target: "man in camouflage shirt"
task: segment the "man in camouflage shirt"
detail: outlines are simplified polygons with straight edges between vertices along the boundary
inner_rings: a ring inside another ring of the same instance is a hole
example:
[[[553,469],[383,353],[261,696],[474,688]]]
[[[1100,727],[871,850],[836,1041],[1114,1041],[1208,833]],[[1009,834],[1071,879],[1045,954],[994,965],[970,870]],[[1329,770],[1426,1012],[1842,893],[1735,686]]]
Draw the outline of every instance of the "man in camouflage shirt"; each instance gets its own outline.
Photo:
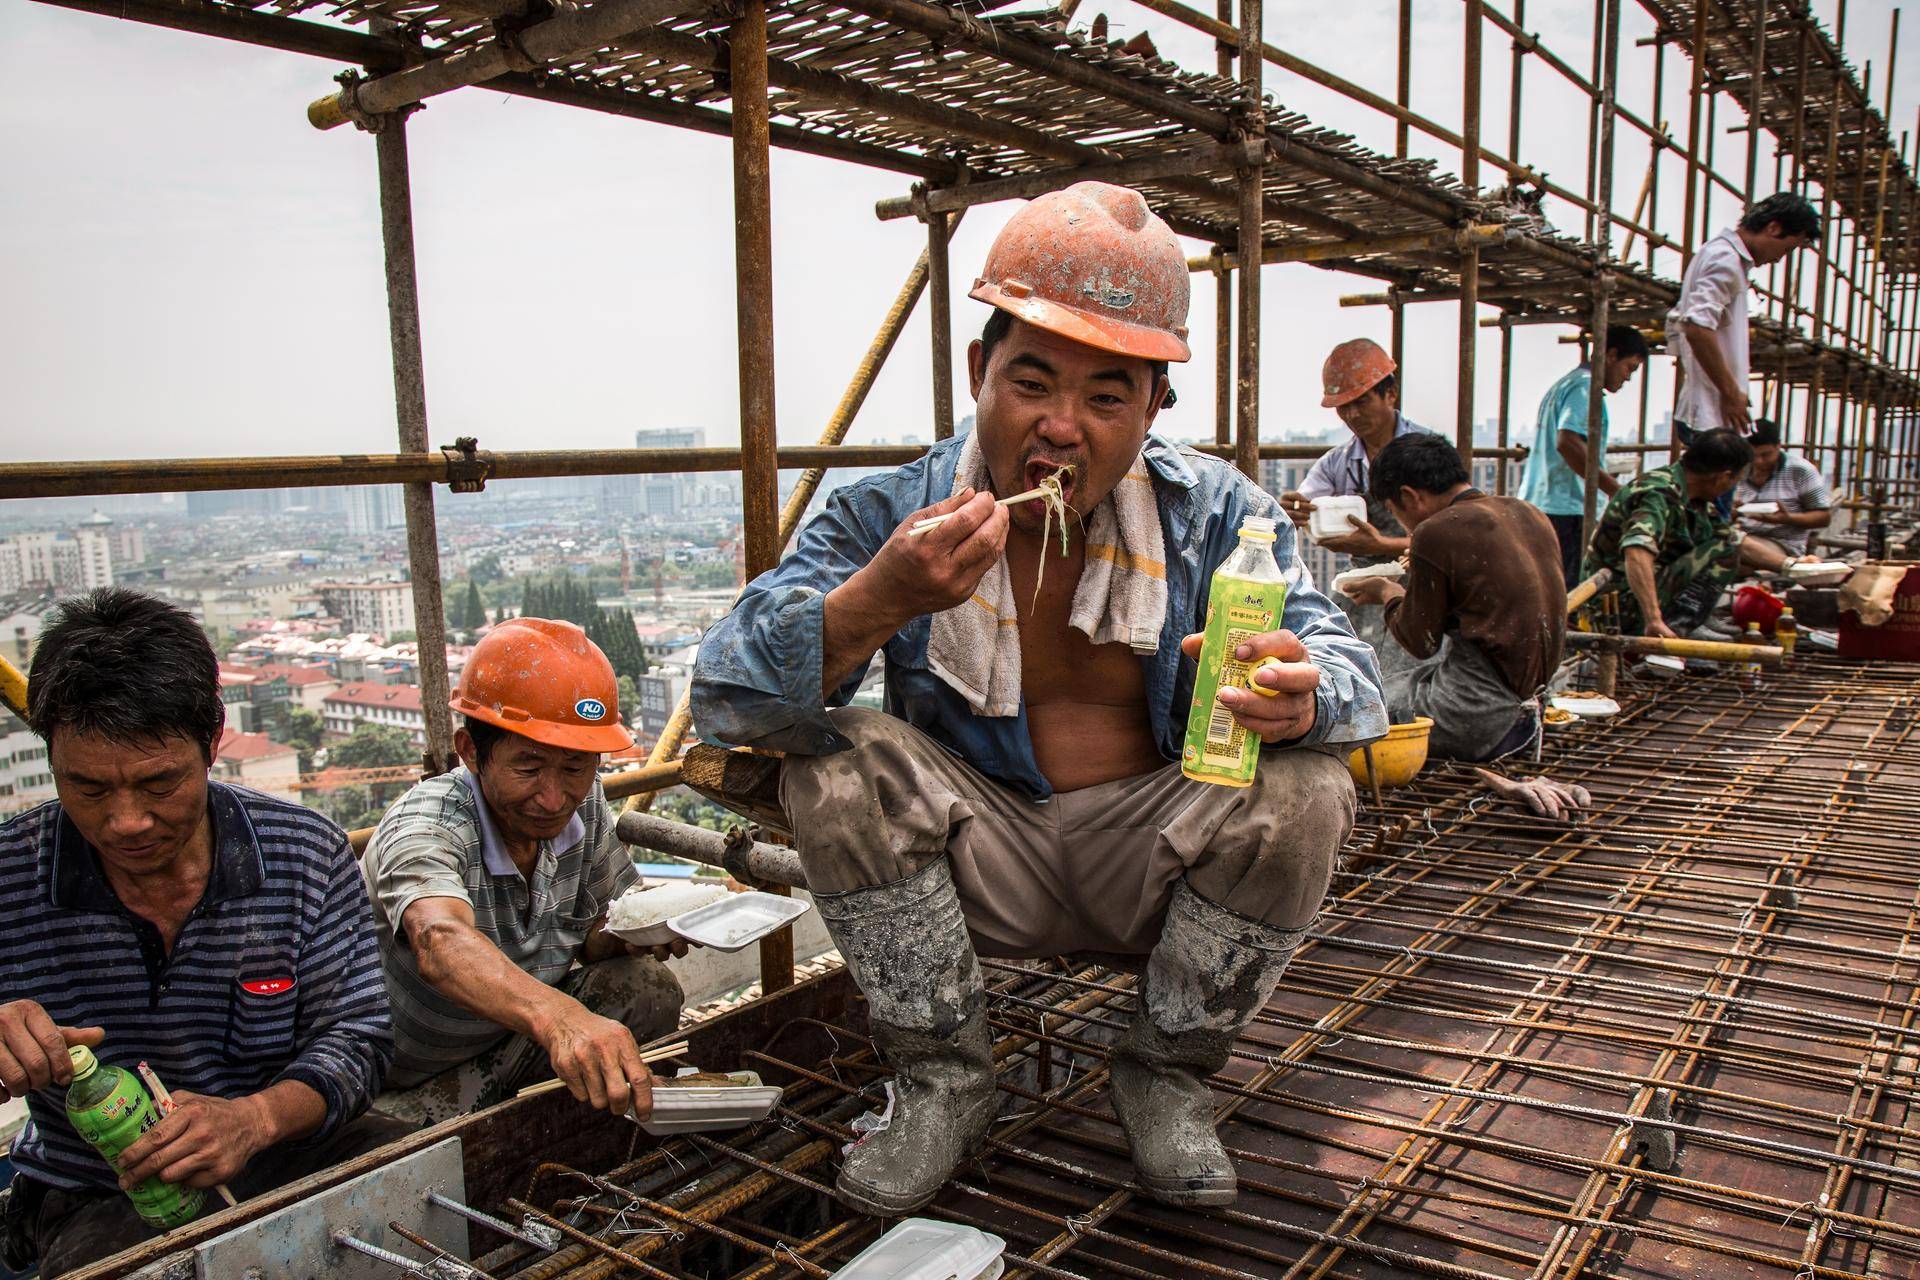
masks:
[[[1622,597],[1622,631],[1674,639],[1704,619],[1736,571],[1737,531],[1713,518],[1713,500],[1731,491],[1753,458],[1752,446],[1731,430],[1718,429],[1701,434],[1688,446],[1680,462],[1643,473],[1615,494],[1595,530],[1582,573],[1588,577],[1605,567],[1628,586]]]

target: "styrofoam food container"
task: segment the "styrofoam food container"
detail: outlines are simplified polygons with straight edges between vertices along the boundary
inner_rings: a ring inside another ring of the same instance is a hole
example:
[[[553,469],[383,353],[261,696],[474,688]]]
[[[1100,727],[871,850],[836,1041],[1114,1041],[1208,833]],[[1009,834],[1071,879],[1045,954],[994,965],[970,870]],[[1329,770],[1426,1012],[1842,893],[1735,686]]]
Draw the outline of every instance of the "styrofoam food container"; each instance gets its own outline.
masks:
[[[703,893],[708,900],[727,892],[722,884],[710,882],[706,885],[667,884],[654,886],[636,885],[611,903],[607,918],[607,931],[627,943],[638,946],[658,946],[672,943],[677,936],[671,924],[672,918],[711,904],[701,899]],[[622,914],[635,914],[635,904],[651,905],[654,900],[665,902],[691,894],[697,899],[692,905],[682,904],[682,909],[657,918],[644,925],[622,925]]]
[[[995,1280],[1004,1273],[1004,1239],[972,1227],[924,1218],[905,1218],[833,1274],[833,1280]]]
[[[1792,562],[1785,567],[1789,577],[1802,584],[1810,586],[1829,585],[1843,581],[1853,572],[1853,566],[1845,561]]]
[[[1353,532],[1355,519],[1363,521],[1367,518],[1367,503],[1363,497],[1348,495],[1315,498],[1309,521],[1309,535],[1316,542]]]
[[[811,908],[807,901],[761,892],[731,893],[724,899],[671,918],[668,922],[676,934],[700,945],[727,952],[737,951],[797,919]]]
[[[1330,584],[1338,590],[1347,583],[1372,578],[1403,578],[1407,568],[1396,560],[1373,565],[1352,568],[1335,575]]]
[[[730,1072],[731,1077],[748,1082],[736,1087],[709,1085],[676,1086],[671,1080],[655,1080],[652,1094],[653,1108],[649,1119],[638,1122],[647,1133],[659,1136],[680,1133],[736,1128],[764,1120],[779,1102],[783,1093],[781,1087],[762,1085],[757,1072]]]
[[[1774,514],[1780,512],[1780,504],[1776,501],[1757,501],[1739,504],[1736,508],[1737,514],[1749,515]]]
[[[1650,667],[1670,672],[1683,672],[1686,668],[1685,659],[1676,656],[1664,654],[1648,654],[1643,659],[1644,663]]]
[[[1557,695],[1552,698],[1551,702],[1554,707],[1584,718],[1604,718],[1618,713],[1621,708],[1617,701],[1608,697],[1579,698]]]

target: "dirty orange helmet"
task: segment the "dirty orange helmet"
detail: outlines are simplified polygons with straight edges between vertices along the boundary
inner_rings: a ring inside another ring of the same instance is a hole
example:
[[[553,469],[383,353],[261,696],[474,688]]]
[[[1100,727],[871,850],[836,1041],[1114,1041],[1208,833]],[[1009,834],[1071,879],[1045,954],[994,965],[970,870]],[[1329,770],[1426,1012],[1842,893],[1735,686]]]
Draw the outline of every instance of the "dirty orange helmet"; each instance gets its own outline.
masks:
[[[564,749],[607,753],[633,746],[634,738],[619,715],[616,676],[607,658],[578,625],[569,622],[532,618],[515,618],[500,623],[473,648],[452,701],[453,710],[535,741]]]
[[[1395,372],[1397,367],[1391,356],[1374,341],[1364,338],[1357,338],[1339,344],[1330,353],[1323,366],[1323,407],[1335,408],[1356,400]]]
[[[1099,350],[1151,360],[1185,362],[1192,356],[1186,339],[1190,286],[1187,259],[1172,231],[1135,189],[1098,182],[1081,182],[1030,201],[1003,227],[969,296],[1035,326]]]

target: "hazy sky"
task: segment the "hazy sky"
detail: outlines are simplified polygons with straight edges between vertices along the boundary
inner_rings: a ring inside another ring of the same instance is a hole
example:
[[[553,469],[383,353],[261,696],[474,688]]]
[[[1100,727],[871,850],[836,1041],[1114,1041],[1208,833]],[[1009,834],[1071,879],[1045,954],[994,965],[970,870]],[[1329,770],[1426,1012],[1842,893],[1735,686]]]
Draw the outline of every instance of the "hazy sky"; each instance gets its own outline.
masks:
[[[10,460],[393,450],[394,437],[372,141],[349,128],[317,133],[302,114],[338,68],[322,61],[13,0],[0,0],[1,257],[0,456]],[[619,446],[635,428],[698,425],[718,444],[737,438],[729,149],[724,139],[472,90],[437,98],[409,123],[433,440],[474,433],[490,448]],[[872,202],[907,190],[906,177],[775,151],[773,179],[779,430],[783,443],[812,442],[924,240],[915,221],[877,222]],[[1317,366],[1333,340],[1389,332],[1384,309],[1338,309],[1336,297],[1375,285],[1306,266],[1283,266],[1264,274],[1263,435],[1272,439],[1334,423],[1317,402]],[[1268,38],[1389,96],[1395,67],[1392,0],[1333,6],[1269,2]],[[1584,184],[1585,100],[1536,61],[1529,64],[1521,157],[1576,190]],[[1450,431],[1455,413],[1454,306],[1410,308],[1406,410],[1419,421]],[[928,430],[928,339],[923,307],[896,351],[853,431],[855,441]],[[1461,5],[1455,0],[1417,0],[1413,106],[1450,125],[1459,121]],[[1175,372],[1183,403],[1162,422],[1175,435],[1211,434],[1213,296],[1207,277],[1194,280],[1194,366]],[[1272,67],[1267,82],[1279,103],[1390,151],[1388,121]],[[1518,331],[1514,388],[1516,435],[1530,428],[1534,405],[1573,356],[1557,328]],[[963,294],[1010,205],[974,211],[953,244],[957,356],[986,313]],[[1212,41],[1122,1],[1105,5],[1119,37],[1146,26],[1166,54],[1195,69],[1213,66]],[[1576,67],[1587,64],[1593,9],[1583,4],[1534,0],[1527,24]],[[1846,49],[1856,66],[1871,57],[1881,100],[1890,2],[1853,0]],[[1652,24],[1629,3],[1622,36],[1622,100],[1647,114],[1654,54],[1633,44]],[[1508,42],[1486,33],[1486,138],[1505,149]],[[1615,189],[1628,207],[1648,164],[1645,140],[1622,125]],[[1920,94],[1920,49],[1903,50],[1893,113],[1896,130],[1910,129]],[[1480,349],[1479,416],[1495,413],[1498,342],[1489,330]],[[1684,138],[1686,61],[1667,58],[1665,115]],[[1682,166],[1670,156],[1662,171],[1662,229],[1678,224]],[[1744,169],[1745,135],[1726,134],[1718,158],[1735,179]],[[1664,358],[1652,370],[1653,417],[1670,403],[1671,375]],[[1615,431],[1633,431],[1637,387],[1613,405]],[[1457,155],[1415,136],[1415,150],[1457,168]],[[1741,112],[1723,104],[1720,128],[1741,124]],[[1563,205],[1549,210],[1561,226],[1579,226]],[[1831,28],[1834,0],[1814,5]],[[962,364],[958,413],[968,412]]]

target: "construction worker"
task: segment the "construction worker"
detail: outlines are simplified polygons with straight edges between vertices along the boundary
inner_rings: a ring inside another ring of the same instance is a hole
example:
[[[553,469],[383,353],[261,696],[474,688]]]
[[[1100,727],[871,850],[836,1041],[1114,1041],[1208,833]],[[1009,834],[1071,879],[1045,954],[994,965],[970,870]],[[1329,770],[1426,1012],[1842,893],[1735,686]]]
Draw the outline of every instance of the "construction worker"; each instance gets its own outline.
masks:
[[[1371,462],[1389,442],[1406,434],[1429,432],[1400,413],[1396,363],[1386,351],[1370,339],[1358,338],[1339,343],[1324,361],[1322,407],[1333,408],[1355,438],[1331,449],[1316,461],[1298,490],[1282,494],[1280,503],[1295,524],[1304,527],[1311,516],[1314,500],[1331,496],[1356,496],[1368,499],[1368,517],[1353,532],[1320,541],[1327,550],[1352,556],[1357,564],[1368,565],[1396,558],[1407,551],[1409,537],[1386,506],[1371,499],[1369,483]]]
[[[1539,726],[1537,698],[1561,662],[1565,628],[1565,591],[1553,529],[1541,512],[1518,498],[1488,496],[1474,488],[1454,444],[1433,434],[1413,434],[1391,442],[1373,462],[1370,486],[1410,532],[1409,570],[1405,588],[1385,576],[1344,582],[1342,592],[1385,608],[1387,636],[1379,651],[1389,711],[1397,724],[1428,716],[1432,751],[1439,757],[1469,761],[1493,760],[1530,745]]]
[[[1144,997],[1112,1055],[1112,1094],[1142,1188],[1170,1204],[1225,1204],[1237,1191],[1235,1170],[1214,1133],[1210,1075],[1225,1066],[1234,1039],[1262,1008],[1318,908],[1354,811],[1344,755],[1386,730],[1374,657],[1304,574],[1290,526],[1280,520],[1274,549],[1291,587],[1280,624],[1241,643],[1242,660],[1275,660],[1217,701],[1267,747],[1252,785],[1241,789],[1186,780],[1179,765],[1211,575],[1235,546],[1243,519],[1280,516],[1276,502],[1229,465],[1149,433],[1168,390],[1166,362],[1187,360],[1187,260],[1175,236],[1135,190],[1085,181],[1024,205],[998,236],[970,296],[996,308],[967,355],[978,426],[913,463],[836,491],[782,564],[759,577],[701,644],[692,691],[694,718],[708,739],[780,749],[785,759],[747,758],[785,807],[818,909],[866,998],[872,1034],[895,1070],[891,1124],[854,1147],[837,1178],[840,1198],[862,1212],[899,1215],[926,1203],[987,1134],[998,1099],[978,954],[1026,958],[1084,951],[1148,957]],[[886,662],[886,712],[845,706],[877,653]],[[994,501],[1057,484],[1068,520],[1045,500]]]
[[[1536,435],[1526,463],[1519,495],[1546,515],[1558,540],[1567,591],[1578,585],[1582,551],[1589,441],[1587,437],[1593,363],[1584,361],[1554,383],[1540,405]],[[1645,338],[1630,325],[1608,327],[1601,369],[1603,395],[1617,394],[1643,365],[1649,353]],[[1600,408],[1598,440],[1590,445],[1599,455],[1596,483],[1601,494],[1611,497],[1621,485],[1605,466],[1608,437],[1608,420],[1604,400]]]
[[[0,825],[0,894],[8,905],[0,967],[0,1101],[25,1098],[28,1122],[10,1148],[15,1174],[0,1215],[0,1260],[52,1280],[155,1236],[124,1191],[147,1180],[253,1197],[404,1137],[412,1126],[365,1114],[394,1051],[387,1003],[365,894],[344,832],[308,808],[208,779],[225,719],[216,657],[202,628],[180,608],[121,587],[60,602],[41,633],[30,669],[26,718],[45,743],[58,798]],[[84,1045],[104,1064],[130,1071],[144,1061],[171,1093],[175,1106],[109,1165],[68,1120],[63,1101],[75,1072],[68,1050]]]
[[[1754,460],[1735,488],[1734,501],[1740,506],[1772,502],[1778,509],[1739,516],[1738,526],[1746,536],[1739,547],[1742,566],[1776,573],[1789,562],[1807,554],[1812,531],[1831,525],[1832,494],[1826,478],[1808,460],[1785,452],[1779,423],[1760,417],[1747,441],[1754,449]]]
[[[451,705],[465,717],[454,743],[464,767],[420,783],[386,812],[361,861],[393,1009],[397,1055],[380,1111],[428,1124],[509,1098],[522,1087],[557,1075],[577,1098],[615,1114],[648,1114],[652,1082],[638,1045],[677,1030],[683,992],[656,950],[634,949],[604,930],[607,906],[639,879],[597,778],[602,754],[632,746],[633,738],[620,716],[615,673],[604,654],[571,622],[516,617],[495,627],[472,651]]]
[[[1752,430],[1747,388],[1750,378],[1750,343],[1747,293],[1752,269],[1781,261],[1789,254],[1820,239],[1819,212],[1801,195],[1782,191],[1755,203],[1737,225],[1724,229],[1701,245],[1686,268],[1677,302],[1667,317],[1667,343],[1678,364],[1680,387],[1673,414],[1673,431],[1683,447],[1711,429],[1728,428],[1743,436]],[[1730,517],[1731,496],[1724,495],[1712,505],[1722,521]]]
[[[1696,436],[1678,463],[1645,472],[1618,490],[1598,524],[1582,571],[1585,578],[1606,567],[1629,588],[1620,595],[1623,632],[1678,639],[1705,620],[1737,568],[1736,546],[1742,535],[1714,516],[1712,503],[1732,490],[1753,459],[1753,448],[1740,434],[1724,428]]]

